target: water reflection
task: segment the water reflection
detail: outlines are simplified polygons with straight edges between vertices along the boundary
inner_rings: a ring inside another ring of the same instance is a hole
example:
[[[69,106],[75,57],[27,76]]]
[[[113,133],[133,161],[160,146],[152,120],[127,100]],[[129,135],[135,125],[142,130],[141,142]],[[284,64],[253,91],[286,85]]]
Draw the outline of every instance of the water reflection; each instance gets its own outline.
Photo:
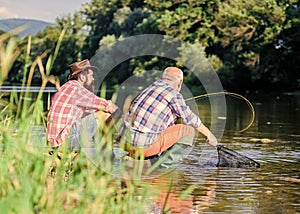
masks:
[[[189,187],[186,183],[187,179],[182,172],[183,171],[175,170],[171,172],[151,181],[150,185],[158,190],[159,192],[153,199],[153,204],[151,207],[151,213],[159,214],[162,213],[191,213],[197,211],[203,211],[207,209],[212,206],[215,202],[216,192],[216,180],[206,180],[203,186],[195,185]],[[192,194],[189,192],[191,191],[195,192]]]

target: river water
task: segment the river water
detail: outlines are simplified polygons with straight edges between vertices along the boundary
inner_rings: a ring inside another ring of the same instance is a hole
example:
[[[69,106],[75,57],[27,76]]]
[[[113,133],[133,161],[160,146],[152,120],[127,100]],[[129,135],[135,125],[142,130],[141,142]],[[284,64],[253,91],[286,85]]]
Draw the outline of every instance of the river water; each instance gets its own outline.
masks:
[[[149,200],[150,207],[145,213],[160,213],[164,210],[170,213],[271,213],[300,213],[300,121],[300,93],[285,93],[281,94],[257,94],[247,97],[253,105],[255,112],[255,121],[246,132],[238,132],[248,125],[251,118],[251,113],[246,103],[241,100],[230,97],[226,97],[227,109],[226,119],[222,114],[216,121],[221,123],[226,122],[225,130],[220,142],[223,145],[255,160],[260,163],[261,167],[256,169],[248,169],[215,167],[217,160],[217,151],[205,143],[205,139],[200,135],[196,138],[194,148],[181,162],[174,170],[145,180],[150,185],[151,189],[155,194]],[[197,101],[200,116],[203,122],[210,128],[211,122],[210,104],[207,98]]]
[[[180,165],[172,171],[149,181],[153,188],[159,190],[160,194],[154,196],[151,208],[151,213],[161,213],[163,207],[171,213],[300,213],[300,133],[299,129],[300,121],[300,95],[287,93],[278,95],[256,95],[248,98],[254,106],[256,116],[253,125],[244,133],[237,132],[248,125],[251,115],[249,109],[245,103],[231,98],[227,98],[227,117],[221,119],[226,121],[225,131],[221,140],[221,144],[253,159],[260,163],[261,167],[256,169],[223,168],[214,166],[217,162],[217,153],[215,149],[207,145],[201,135],[196,139],[195,146],[191,153],[183,159]],[[209,107],[209,103],[204,100],[199,101],[200,116],[203,122],[210,125],[210,113],[205,113]]]

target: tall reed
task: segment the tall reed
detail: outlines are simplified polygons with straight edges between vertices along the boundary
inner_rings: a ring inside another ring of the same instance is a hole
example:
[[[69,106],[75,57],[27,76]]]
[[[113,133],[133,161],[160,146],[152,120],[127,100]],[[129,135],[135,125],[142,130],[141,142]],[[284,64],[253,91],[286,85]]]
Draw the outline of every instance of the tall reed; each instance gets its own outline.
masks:
[[[1,101],[0,110],[0,205],[1,213],[62,213],[66,212],[79,213],[143,213],[147,209],[148,189],[147,185],[139,181],[124,180],[121,178],[117,178],[95,166],[87,157],[81,154],[73,164],[72,159],[72,154],[62,147],[62,153],[60,161],[57,150],[50,156],[46,145],[45,132],[46,116],[42,97],[44,88],[49,82],[59,87],[59,80],[51,74],[51,69],[54,63],[64,36],[64,30],[58,40],[56,48],[53,54],[45,52],[34,60],[30,60],[31,38],[29,37],[28,41],[26,62],[24,66],[24,74],[23,86],[30,87],[34,71],[40,72],[42,79],[41,90],[35,98],[27,91],[20,94],[13,92],[9,94],[0,94]],[[2,34],[0,38],[0,67],[1,71],[0,86],[6,78],[11,66],[19,55],[20,51],[10,34]],[[41,62],[46,59],[46,66]],[[56,171],[51,171],[54,167]]]

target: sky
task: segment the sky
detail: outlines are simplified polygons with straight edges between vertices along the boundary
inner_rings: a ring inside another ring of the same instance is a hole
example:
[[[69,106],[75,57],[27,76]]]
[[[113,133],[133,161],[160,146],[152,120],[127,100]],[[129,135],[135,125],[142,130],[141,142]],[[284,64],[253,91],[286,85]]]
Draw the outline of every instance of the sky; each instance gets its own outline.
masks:
[[[87,2],[91,2],[91,0],[0,0],[0,19],[13,18],[23,18],[40,20],[48,22],[55,22],[56,17],[61,17],[69,13],[72,13],[80,10],[82,4]]]

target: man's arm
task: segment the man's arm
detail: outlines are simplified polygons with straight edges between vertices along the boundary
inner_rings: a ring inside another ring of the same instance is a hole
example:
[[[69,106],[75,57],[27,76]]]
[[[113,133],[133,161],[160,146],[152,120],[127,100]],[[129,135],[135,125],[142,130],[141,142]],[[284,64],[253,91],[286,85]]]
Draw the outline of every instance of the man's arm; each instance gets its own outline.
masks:
[[[218,144],[218,140],[216,138],[208,128],[202,123],[201,124],[198,128],[195,129],[202,134],[207,138],[208,142],[211,146],[215,146],[215,148]]]

